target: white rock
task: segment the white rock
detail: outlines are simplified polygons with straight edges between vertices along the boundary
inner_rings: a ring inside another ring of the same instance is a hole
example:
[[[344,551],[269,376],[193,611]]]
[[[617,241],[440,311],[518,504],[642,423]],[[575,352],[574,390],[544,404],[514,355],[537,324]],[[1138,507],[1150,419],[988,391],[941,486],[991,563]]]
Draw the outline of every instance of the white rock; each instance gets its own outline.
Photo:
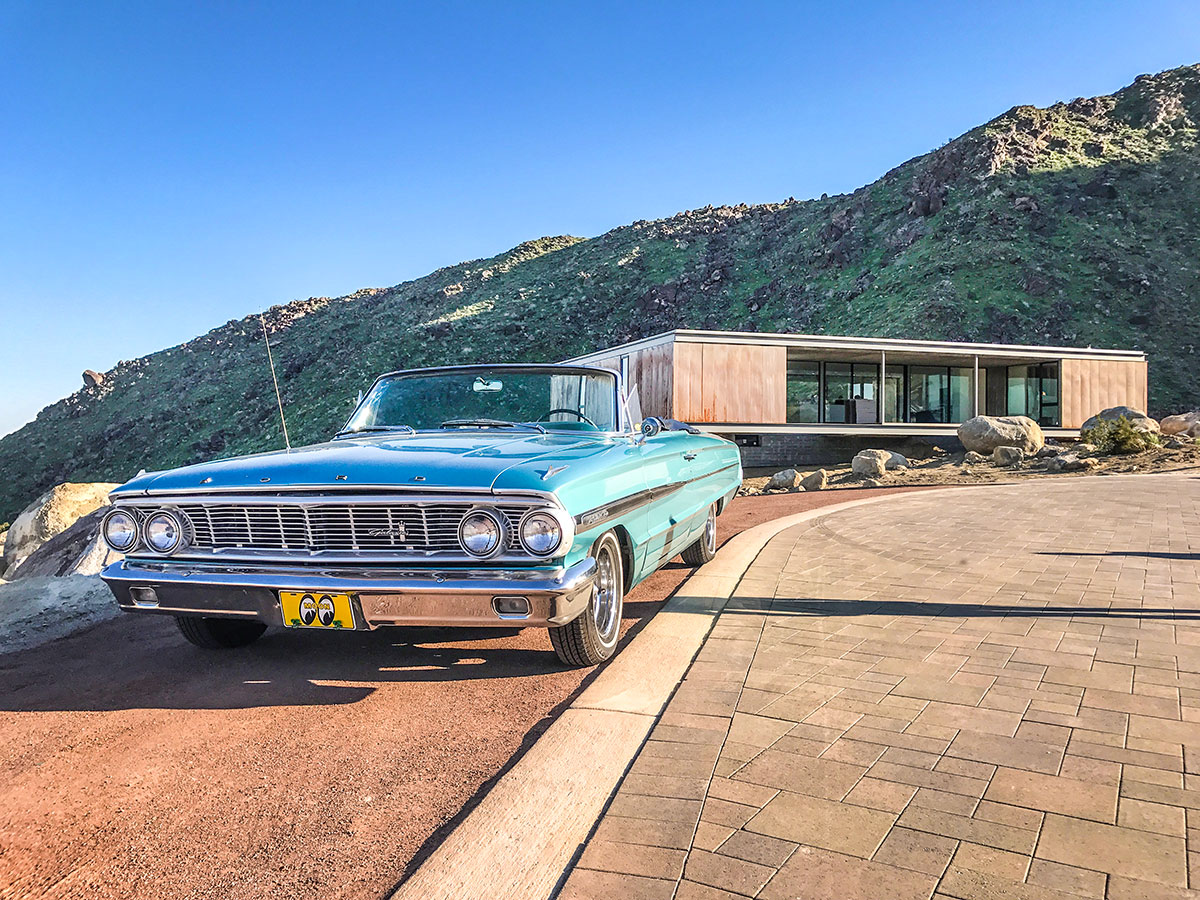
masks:
[[[866,477],[879,477],[885,473],[890,455],[889,451],[883,450],[868,449],[859,452],[852,460],[851,469],[854,474]]]
[[[1047,471],[1052,473],[1088,470],[1098,468],[1101,462],[1093,458],[1081,458],[1077,454],[1068,452],[1061,454],[1050,460],[1047,466]]]
[[[109,503],[108,494],[119,485],[110,483],[64,483],[50,489],[19,514],[10,527],[4,547],[3,566],[4,578],[10,578],[16,567],[48,539],[66,530],[80,518]]]
[[[764,489],[766,491],[775,491],[790,490],[794,488],[797,480],[797,471],[794,469],[787,469],[773,474],[768,481]]]
[[[885,464],[886,469],[890,470],[907,468],[911,465],[909,459],[900,453],[893,451],[883,451],[889,454],[889,458]]]
[[[975,451],[967,451],[964,456],[964,460],[963,461],[965,465],[971,465],[983,463],[988,461],[988,457],[986,457],[982,454]]]
[[[998,446],[1019,447],[1028,454],[1037,453],[1045,444],[1044,435],[1039,425],[1031,418],[1024,416],[1007,416],[1003,417],[975,416],[960,425],[957,430],[958,437],[966,450],[989,456]]]

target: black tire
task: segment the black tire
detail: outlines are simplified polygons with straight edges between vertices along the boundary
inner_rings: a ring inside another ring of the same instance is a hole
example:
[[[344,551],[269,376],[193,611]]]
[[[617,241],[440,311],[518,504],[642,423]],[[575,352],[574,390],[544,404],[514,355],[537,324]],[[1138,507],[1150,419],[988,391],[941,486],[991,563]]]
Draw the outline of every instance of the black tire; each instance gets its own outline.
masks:
[[[207,649],[228,649],[246,646],[259,638],[265,631],[267,626],[261,622],[193,616],[176,616],[175,621],[181,633],[191,644]]]
[[[682,551],[681,555],[684,562],[693,567],[699,567],[710,561],[715,557],[717,548],[716,541],[716,526],[717,506],[715,502],[709,509],[704,531],[698,540]]]
[[[597,563],[596,584],[586,610],[569,624],[548,629],[552,645],[561,662],[574,667],[591,667],[612,657],[618,643],[622,613],[624,589],[623,561],[619,542],[613,532],[608,532],[593,545],[592,554]]]

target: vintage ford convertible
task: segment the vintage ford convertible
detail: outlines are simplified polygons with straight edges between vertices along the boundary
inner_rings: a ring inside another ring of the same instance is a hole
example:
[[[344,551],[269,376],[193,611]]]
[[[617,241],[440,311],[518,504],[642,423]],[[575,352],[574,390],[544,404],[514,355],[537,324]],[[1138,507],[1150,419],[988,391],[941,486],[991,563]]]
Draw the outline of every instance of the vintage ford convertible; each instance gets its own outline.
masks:
[[[564,365],[454,366],[397,372],[378,377],[341,432],[323,444],[142,474],[117,490],[101,531],[110,547],[126,555],[102,573],[123,610],[173,615],[187,640],[204,647],[238,647],[257,639],[270,624],[292,628],[371,629],[384,625],[545,626],[558,656],[569,665],[593,665],[611,656],[617,643],[624,593],[677,554],[697,566],[714,556],[716,519],[739,487],[742,472],[736,445],[680,424],[640,418],[636,396],[626,397],[618,373],[599,368]]]

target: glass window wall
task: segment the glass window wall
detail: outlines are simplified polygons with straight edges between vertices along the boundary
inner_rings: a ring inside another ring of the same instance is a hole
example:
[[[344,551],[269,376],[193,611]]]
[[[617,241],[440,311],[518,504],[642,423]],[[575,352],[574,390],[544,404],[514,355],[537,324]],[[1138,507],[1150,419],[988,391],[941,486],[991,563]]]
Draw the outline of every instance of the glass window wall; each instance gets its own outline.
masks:
[[[1059,368],[1057,362],[1033,366],[1012,366],[1007,370],[1007,414],[1012,415],[1025,415],[1046,426],[1060,425]]]
[[[787,374],[787,423],[815,423],[819,421],[820,399],[820,363],[792,359],[789,355]]]
[[[972,417],[976,393],[972,367],[888,365],[882,391],[878,364],[826,362],[799,359],[789,353],[787,373],[787,422],[793,423],[867,424],[881,421],[879,403],[883,404],[882,421],[890,423],[958,423]],[[1051,395],[1057,404],[1057,380],[1043,379],[1038,390],[1045,394],[1042,404],[1049,404]],[[980,392],[984,390],[984,371],[980,370]],[[1023,385],[1020,389],[1023,404],[1028,402]],[[1017,403],[1014,392],[1010,403]]]

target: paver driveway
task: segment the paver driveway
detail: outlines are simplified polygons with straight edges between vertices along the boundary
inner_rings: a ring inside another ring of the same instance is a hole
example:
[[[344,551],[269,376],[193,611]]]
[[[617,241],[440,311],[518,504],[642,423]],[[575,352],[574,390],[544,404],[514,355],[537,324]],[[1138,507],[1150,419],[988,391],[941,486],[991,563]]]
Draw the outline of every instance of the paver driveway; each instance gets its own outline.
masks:
[[[752,566],[623,783],[559,896],[565,900],[608,897],[692,900],[813,898],[1151,898],[1200,897],[1200,834],[1200,476],[1173,475],[1075,479],[909,495],[823,517],[777,535]]]

